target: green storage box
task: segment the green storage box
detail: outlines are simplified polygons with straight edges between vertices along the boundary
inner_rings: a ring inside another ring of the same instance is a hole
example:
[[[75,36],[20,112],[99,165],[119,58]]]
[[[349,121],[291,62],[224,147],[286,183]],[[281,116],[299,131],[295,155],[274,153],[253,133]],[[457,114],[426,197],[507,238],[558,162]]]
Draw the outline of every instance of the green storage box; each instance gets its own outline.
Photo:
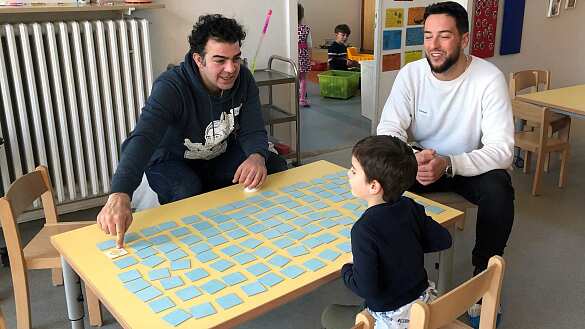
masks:
[[[324,97],[347,99],[353,97],[359,85],[360,72],[356,72],[336,70],[330,70],[325,72],[318,74],[320,90],[320,95]]]

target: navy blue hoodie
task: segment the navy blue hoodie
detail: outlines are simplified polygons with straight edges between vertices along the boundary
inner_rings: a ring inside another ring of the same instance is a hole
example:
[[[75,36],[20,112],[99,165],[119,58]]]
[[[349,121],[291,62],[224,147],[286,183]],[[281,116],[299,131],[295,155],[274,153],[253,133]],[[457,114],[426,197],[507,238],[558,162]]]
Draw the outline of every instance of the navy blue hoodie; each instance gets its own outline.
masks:
[[[240,145],[246,156],[257,152],[267,158],[268,140],[261,113],[258,89],[251,73],[246,67],[242,66],[232,89],[223,91],[219,96],[210,95],[203,83],[198,68],[190,52],[185,55],[184,62],[160,75],[153,85],[151,94],[147,100],[135,129],[123,143],[121,158],[112,181],[112,192],[124,192],[131,196],[141,181],[144,171],[150,163],[168,155],[189,160],[209,160],[224,152],[228,142],[235,142]]]

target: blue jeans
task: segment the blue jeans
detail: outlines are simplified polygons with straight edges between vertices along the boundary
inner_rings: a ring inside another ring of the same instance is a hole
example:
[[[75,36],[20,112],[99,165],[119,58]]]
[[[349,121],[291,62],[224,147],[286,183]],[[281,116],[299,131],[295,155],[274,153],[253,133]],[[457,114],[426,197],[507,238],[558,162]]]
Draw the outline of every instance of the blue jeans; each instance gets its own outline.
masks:
[[[225,152],[212,160],[189,160],[170,154],[156,161],[147,168],[145,172],[150,186],[157,194],[160,204],[165,204],[231,185],[234,174],[241,163],[247,158],[237,142],[230,142]],[[268,152],[266,163],[268,174],[279,172],[287,169],[286,160],[273,152]]]

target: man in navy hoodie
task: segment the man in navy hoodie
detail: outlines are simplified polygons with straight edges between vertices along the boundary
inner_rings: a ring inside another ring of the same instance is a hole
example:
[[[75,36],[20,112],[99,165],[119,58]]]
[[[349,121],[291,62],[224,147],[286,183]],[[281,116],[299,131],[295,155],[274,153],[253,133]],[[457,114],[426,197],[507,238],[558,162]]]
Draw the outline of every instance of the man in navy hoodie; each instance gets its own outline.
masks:
[[[252,75],[246,67],[241,65],[241,41],[246,37],[243,28],[234,20],[218,15],[200,16],[189,37],[190,49],[180,65],[163,73],[155,82],[135,129],[122,145],[122,156],[112,180],[112,192],[97,218],[98,224],[106,234],[118,234],[118,246],[122,247],[123,235],[132,222],[130,198],[145,172],[151,187],[157,194],[160,203],[165,204],[236,183],[240,183],[249,188],[256,188],[262,185],[268,173],[286,170],[286,160],[268,150],[268,140],[260,109],[259,92]]]

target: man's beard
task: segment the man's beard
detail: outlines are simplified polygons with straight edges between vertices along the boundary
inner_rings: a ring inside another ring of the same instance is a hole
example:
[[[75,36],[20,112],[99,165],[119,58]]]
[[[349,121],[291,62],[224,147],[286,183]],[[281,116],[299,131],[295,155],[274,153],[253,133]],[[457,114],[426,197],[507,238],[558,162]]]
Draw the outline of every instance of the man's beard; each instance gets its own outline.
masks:
[[[440,74],[445,72],[451,68],[457,61],[460,55],[461,51],[460,49],[457,53],[447,57],[443,64],[442,64],[438,66],[434,66],[431,62],[430,57],[431,56],[427,54],[426,58],[428,63],[431,68],[432,72]]]

